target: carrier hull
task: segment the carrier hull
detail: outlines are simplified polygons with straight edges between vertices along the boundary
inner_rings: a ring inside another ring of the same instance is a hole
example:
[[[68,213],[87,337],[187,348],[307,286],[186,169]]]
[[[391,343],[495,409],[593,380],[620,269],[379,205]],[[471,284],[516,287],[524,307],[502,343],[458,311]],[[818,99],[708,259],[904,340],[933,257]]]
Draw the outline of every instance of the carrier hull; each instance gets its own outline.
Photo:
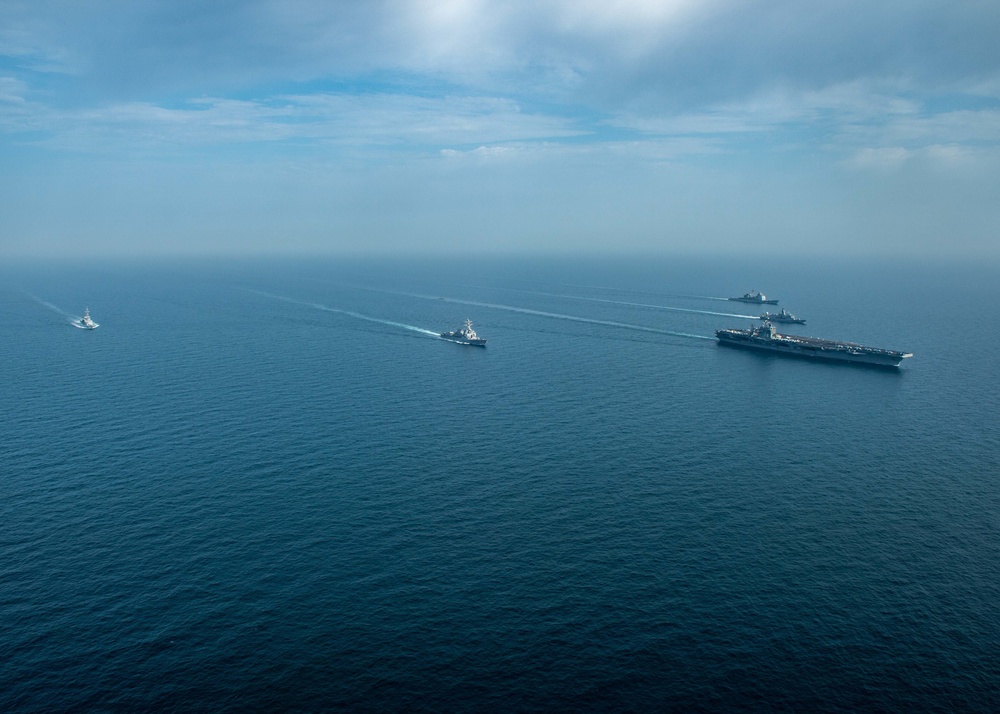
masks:
[[[854,343],[806,337],[777,334],[768,322],[763,326],[746,330],[731,329],[716,331],[720,345],[767,352],[816,361],[845,363],[894,369],[898,368],[903,359],[911,357],[910,353],[886,349],[867,347]]]

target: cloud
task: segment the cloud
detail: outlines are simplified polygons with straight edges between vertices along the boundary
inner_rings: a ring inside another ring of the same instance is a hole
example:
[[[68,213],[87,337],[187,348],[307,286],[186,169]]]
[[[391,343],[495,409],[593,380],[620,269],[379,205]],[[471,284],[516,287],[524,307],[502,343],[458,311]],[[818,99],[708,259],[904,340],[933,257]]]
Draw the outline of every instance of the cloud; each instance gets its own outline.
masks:
[[[186,145],[293,142],[362,147],[407,147],[411,150],[448,146],[572,137],[584,132],[569,119],[522,111],[514,101],[490,97],[429,97],[377,94],[364,95],[312,94],[279,96],[264,100],[198,99],[177,107],[166,107],[146,102],[129,102],[91,109],[55,110],[42,105],[21,103],[29,110],[0,116],[0,126],[10,131],[45,132],[46,138],[37,140],[53,148],[86,152],[123,148],[182,147]],[[0,101],[9,84],[12,100],[20,100],[17,81],[0,82]]]
[[[295,83],[303,93],[497,97],[524,105],[542,105],[550,116],[588,113],[608,119],[605,125],[650,134],[757,132],[793,123],[856,122],[871,117],[913,114],[923,97],[950,94],[1000,97],[1000,48],[991,29],[1000,26],[1000,4],[900,0],[875,4],[854,0],[817,6],[790,0],[534,0],[372,0],[362,3],[321,0],[153,0],[137,3],[120,0],[96,0],[82,5],[72,0],[11,0],[0,9],[0,52],[20,68],[11,74],[53,109],[126,105],[130,103],[173,104],[207,96],[272,104]],[[68,78],[61,84],[44,74],[57,70]],[[483,144],[495,140],[483,135],[466,141]]]
[[[846,157],[843,164],[849,168],[883,175],[904,171],[918,171],[928,175],[948,176],[970,180],[996,173],[1000,152],[995,148],[984,150],[966,145],[950,144],[933,144],[909,149],[901,146],[869,147],[859,149]],[[987,180],[991,182],[996,179],[992,177]]]
[[[1000,143],[1000,109],[945,111],[936,113],[898,117],[887,123],[882,132],[888,141],[893,141],[922,144],[943,142],[948,143]]]
[[[857,81],[806,91],[794,91],[784,88],[768,91],[742,101],[710,106],[694,113],[622,113],[607,120],[610,125],[630,129],[650,137],[713,137],[712,145],[734,151],[750,150],[754,145],[772,147],[775,141],[784,141],[786,146],[814,147],[845,156],[844,163],[856,167],[885,169],[899,167],[915,156],[934,162],[943,162],[947,156],[952,163],[980,148],[1000,146],[1000,107],[972,109],[953,107],[958,104],[981,104],[990,99],[985,95],[949,95],[943,101],[935,97],[916,98],[910,87],[902,83]]]
[[[18,105],[23,105],[27,103],[24,97],[27,91],[27,85],[23,81],[10,77],[0,77],[0,103],[4,103]]]
[[[576,136],[583,132],[571,119],[538,113],[525,113],[515,101],[505,98],[478,96],[446,96],[434,98],[399,94],[353,95],[323,95],[288,97],[308,117],[314,118],[320,126],[330,127],[329,138],[379,143],[415,144],[421,146],[457,146],[479,143]]]
[[[898,169],[912,157],[913,151],[901,147],[864,148],[857,151],[845,162],[848,166],[860,169],[880,171],[889,171]]]
[[[847,213],[842,204],[864,205],[882,184],[895,199],[885,206],[937,212],[959,225],[977,215],[986,236],[993,197],[984,195],[1000,166],[1000,3],[903,0],[803,3],[797,0],[455,0],[8,0],[0,4],[0,146],[11,159],[1,166],[7,225],[16,211],[27,231],[63,205],[76,206],[112,233],[123,204],[133,204],[135,226],[147,223],[142,206],[152,206],[183,234],[191,204],[216,217],[218,230],[248,205],[256,212],[241,228],[259,230],[262,241],[299,215],[308,217],[315,237],[329,232],[331,196],[341,196],[336,220],[355,227],[390,223],[401,232],[423,220],[423,235],[432,235],[449,211],[463,211],[464,223],[506,234],[505,216],[517,215],[531,241],[581,230],[598,238],[628,224],[654,241],[682,214],[694,239],[754,223],[761,238],[777,225],[796,237]],[[385,207],[411,206],[413,213],[388,216]],[[494,206],[486,221],[478,217],[484,204]],[[103,178],[113,164],[117,180]]]
[[[36,3],[29,0],[9,0],[0,5],[0,59],[9,58],[19,67],[35,72],[72,73],[75,61],[72,57],[72,40],[65,39],[61,28],[67,17],[44,1]]]
[[[306,93],[490,96],[547,106],[549,115],[590,112],[610,118],[607,125],[647,133],[724,133],[756,131],[793,122],[856,121],[860,117],[909,113],[922,96],[948,93],[1000,97],[1000,48],[991,29],[1000,26],[1000,4],[900,0],[875,4],[854,0],[816,6],[791,0],[513,0],[371,0],[359,3],[322,0],[150,0],[138,3],[121,0],[11,0],[0,8],[0,51],[19,67],[12,74],[56,110],[72,105],[92,107],[213,97],[271,102],[295,83]],[[62,84],[45,75],[55,70],[68,77]]]
[[[631,103],[668,107],[752,96],[778,82],[797,89],[814,89],[875,77],[902,77],[939,88],[970,77],[996,77],[1000,56],[993,29],[1000,25],[1000,4],[898,0],[876,4],[855,0],[815,5],[791,0],[515,0],[500,3],[483,0],[369,0],[365,2],[330,2],[326,0],[150,0],[138,3],[121,0],[96,0],[83,4],[70,0],[10,0],[2,11],[1,53],[61,65],[65,71],[86,74],[86,82],[109,97],[138,99],[151,89],[184,87],[208,94],[255,84],[392,74],[426,76],[489,94],[519,82],[522,91],[543,96],[569,96],[602,108]]]

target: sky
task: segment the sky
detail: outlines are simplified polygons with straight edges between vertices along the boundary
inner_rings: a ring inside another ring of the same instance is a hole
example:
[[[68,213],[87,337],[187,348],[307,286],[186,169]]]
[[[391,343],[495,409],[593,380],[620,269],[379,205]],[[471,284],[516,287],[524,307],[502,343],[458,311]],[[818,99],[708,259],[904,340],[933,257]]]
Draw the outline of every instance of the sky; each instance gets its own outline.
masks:
[[[990,0],[304,0],[0,0],[0,257],[6,256],[618,253],[645,254],[942,256],[1000,261],[1000,2]]]

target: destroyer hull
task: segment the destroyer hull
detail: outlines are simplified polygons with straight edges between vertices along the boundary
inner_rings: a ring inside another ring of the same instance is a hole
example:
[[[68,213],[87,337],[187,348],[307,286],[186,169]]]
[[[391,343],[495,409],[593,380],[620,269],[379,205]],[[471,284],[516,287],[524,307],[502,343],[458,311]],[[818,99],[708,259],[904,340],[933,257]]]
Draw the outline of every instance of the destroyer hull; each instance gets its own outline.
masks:
[[[442,339],[458,344],[470,346],[485,347],[486,345],[486,340],[484,339],[472,341],[454,338],[446,337],[442,336]]]
[[[806,320],[794,317],[795,316],[785,316],[778,314],[773,315],[766,312],[763,316],[762,314],[759,319],[763,321],[769,321],[773,323],[796,324],[805,324]]]
[[[731,297],[727,300],[755,304],[769,304],[774,305],[778,304],[778,299],[759,299],[743,297]]]
[[[471,320],[466,319],[464,327],[458,330],[440,333],[440,338],[463,345],[485,347],[486,343],[486,338],[480,338],[472,326]]]
[[[904,358],[909,358],[911,354],[897,351],[866,347],[850,343],[802,337],[786,337],[770,340],[755,338],[749,335],[749,331],[737,330],[719,330],[717,336],[720,344],[726,346],[767,352],[816,361],[844,363],[893,369],[897,369]]]
[[[468,338],[460,334],[450,333],[442,333],[439,335],[441,339],[463,345],[485,347],[487,340],[483,338]]]

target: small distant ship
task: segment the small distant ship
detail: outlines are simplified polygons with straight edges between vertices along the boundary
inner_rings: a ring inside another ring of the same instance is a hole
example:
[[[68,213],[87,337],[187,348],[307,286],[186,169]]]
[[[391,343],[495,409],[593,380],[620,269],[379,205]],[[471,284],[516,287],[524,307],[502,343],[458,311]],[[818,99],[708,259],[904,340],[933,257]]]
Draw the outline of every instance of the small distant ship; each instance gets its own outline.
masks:
[[[778,304],[778,299],[769,299],[762,293],[756,290],[752,290],[739,297],[731,297],[727,300],[756,304]]]
[[[766,322],[792,323],[797,324],[805,324],[805,320],[797,317],[783,309],[778,313],[774,313],[766,312],[761,315],[759,319]]]
[[[487,340],[484,338],[480,338],[472,327],[471,321],[467,319],[464,326],[458,330],[454,331],[446,332],[440,334],[441,338],[460,344],[485,347]]]
[[[85,308],[84,316],[78,320],[73,322],[74,326],[84,329],[92,330],[98,328],[100,325],[92,320],[89,312],[89,308]]]
[[[903,359],[912,357],[912,353],[864,346],[854,343],[807,337],[778,334],[771,322],[765,322],[759,326],[753,326],[749,329],[723,329],[716,332],[719,344],[736,347],[763,350],[780,354],[817,360],[843,362],[884,367],[898,367]]]

